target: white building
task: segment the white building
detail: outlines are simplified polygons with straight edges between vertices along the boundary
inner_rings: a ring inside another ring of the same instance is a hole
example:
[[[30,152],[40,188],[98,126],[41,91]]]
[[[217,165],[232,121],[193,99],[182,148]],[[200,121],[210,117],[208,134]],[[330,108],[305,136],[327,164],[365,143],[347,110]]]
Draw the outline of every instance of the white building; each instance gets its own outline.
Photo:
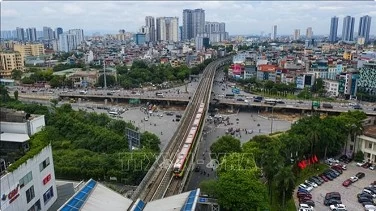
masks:
[[[71,29],[70,28],[69,33],[72,34],[76,35],[76,39],[77,45],[79,45],[83,42],[85,41],[84,38],[84,34],[83,29]]]
[[[338,81],[324,80],[324,86],[326,91],[329,95],[333,97],[337,97],[339,93],[338,91],[339,89],[339,83]]]
[[[156,35],[157,33],[157,40],[160,41],[169,41],[178,42],[178,37],[179,31],[178,33],[179,27],[179,22],[178,17],[159,17],[156,22],[157,24]]]
[[[65,52],[69,52],[73,50],[77,49],[77,36],[68,32],[69,33],[62,33],[59,38],[59,43],[58,48],[59,46],[59,51]]]
[[[363,132],[363,135],[358,136],[357,144],[360,150],[364,153],[364,157],[366,161],[370,161],[372,163],[376,163],[376,125],[366,126]]]
[[[5,211],[47,211],[56,200],[57,199],[54,168],[51,145],[49,145],[41,150],[39,153],[22,164],[16,169],[1,176],[0,185],[1,185],[0,192],[1,197],[0,204],[0,210]]]

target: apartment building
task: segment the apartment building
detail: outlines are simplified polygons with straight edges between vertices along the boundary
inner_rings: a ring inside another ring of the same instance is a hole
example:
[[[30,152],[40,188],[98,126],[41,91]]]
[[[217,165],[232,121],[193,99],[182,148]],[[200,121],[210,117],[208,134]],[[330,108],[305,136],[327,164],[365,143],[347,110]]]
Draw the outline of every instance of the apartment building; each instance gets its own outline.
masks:
[[[376,163],[376,125],[371,125],[364,128],[363,135],[358,136],[358,140],[359,149],[364,153],[364,157],[366,161],[369,161],[373,163]]]
[[[0,52],[0,77],[7,78],[11,78],[11,75],[12,71],[16,69],[19,70],[23,71],[24,69],[24,64],[22,55],[18,52]]]
[[[57,194],[51,144],[37,150],[33,145],[29,144],[29,136],[38,132],[45,126],[44,115],[31,115],[24,112],[16,112],[12,110],[2,109],[0,114],[1,118],[0,156],[0,210],[5,211],[25,210],[26,211],[47,211],[57,199]],[[30,158],[26,160],[21,159],[28,155]]]
[[[23,59],[24,62],[25,58],[25,57],[32,56],[39,56],[43,54],[44,54],[44,48],[43,44],[16,44],[13,46],[13,50],[19,52],[21,55]]]

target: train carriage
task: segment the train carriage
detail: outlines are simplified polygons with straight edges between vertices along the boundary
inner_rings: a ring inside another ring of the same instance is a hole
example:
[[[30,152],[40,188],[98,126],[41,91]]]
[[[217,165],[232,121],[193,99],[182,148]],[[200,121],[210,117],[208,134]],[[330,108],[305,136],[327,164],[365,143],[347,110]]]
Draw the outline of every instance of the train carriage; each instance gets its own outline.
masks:
[[[195,119],[192,125],[189,133],[187,139],[186,137],[185,142],[176,159],[175,164],[174,162],[173,172],[176,177],[182,177],[186,168],[188,159],[190,158],[191,152],[191,151],[194,147],[198,137],[197,136],[199,129],[200,129],[203,122],[203,114],[205,106],[205,104],[201,103],[195,117]]]
[[[186,161],[189,155],[190,151],[191,144],[184,144],[183,147],[179,153],[173,168],[175,176],[177,176],[179,177],[183,175],[184,170],[183,170],[186,163]]]

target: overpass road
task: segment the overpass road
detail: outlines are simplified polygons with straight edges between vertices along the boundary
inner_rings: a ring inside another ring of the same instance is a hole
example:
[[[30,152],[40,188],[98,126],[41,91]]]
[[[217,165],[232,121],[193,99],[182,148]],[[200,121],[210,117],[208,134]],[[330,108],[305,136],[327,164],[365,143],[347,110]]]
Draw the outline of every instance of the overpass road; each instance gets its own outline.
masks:
[[[174,178],[172,170],[173,164],[179,151],[188,135],[190,129],[193,122],[200,103],[205,103],[207,109],[215,72],[225,62],[230,62],[232,58],[226,58],[215,61],[211,63],[206,67],[200,80],[197,89],[189,103],[176,131],[171,140],[157,159],[133,194],[132,198],[135,199],[139,198],[146,202],[152,201],[158,199],[177,194],[183,191],[186,178]],[[186,177],[189,174],[185,174]]]

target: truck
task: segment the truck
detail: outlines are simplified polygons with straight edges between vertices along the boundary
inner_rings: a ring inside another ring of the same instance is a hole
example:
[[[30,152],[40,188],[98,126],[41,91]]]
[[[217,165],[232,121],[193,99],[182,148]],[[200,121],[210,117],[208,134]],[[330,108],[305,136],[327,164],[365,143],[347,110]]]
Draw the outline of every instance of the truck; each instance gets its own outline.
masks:
[[[327,103],[323,103],[322,106],[324,108],[332,109],[333,107],[331,104]]]

